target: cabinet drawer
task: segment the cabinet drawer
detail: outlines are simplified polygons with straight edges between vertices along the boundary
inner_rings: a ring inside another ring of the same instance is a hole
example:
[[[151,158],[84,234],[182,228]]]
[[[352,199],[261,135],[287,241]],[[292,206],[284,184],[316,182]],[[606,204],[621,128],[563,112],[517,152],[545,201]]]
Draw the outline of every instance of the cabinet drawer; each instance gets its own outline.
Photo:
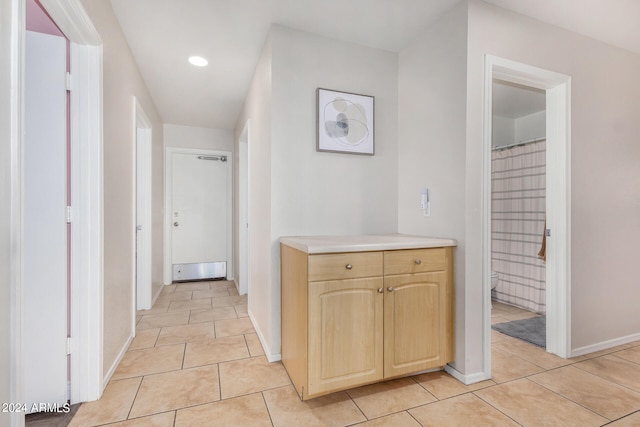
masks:
[[[446,248],[432,248],[430,249],[416,249],[408,250],[388,251],[384,252],[384,274],[386,275],[428,272],[445,270],[447,266]]]
[[[310,255],[308,263],[308,278],[309,282],[318,281],[333,280],[368,277],[382,276],[383,272],[383,252],[367,252],[365,253],[352,253],[330,254]]]

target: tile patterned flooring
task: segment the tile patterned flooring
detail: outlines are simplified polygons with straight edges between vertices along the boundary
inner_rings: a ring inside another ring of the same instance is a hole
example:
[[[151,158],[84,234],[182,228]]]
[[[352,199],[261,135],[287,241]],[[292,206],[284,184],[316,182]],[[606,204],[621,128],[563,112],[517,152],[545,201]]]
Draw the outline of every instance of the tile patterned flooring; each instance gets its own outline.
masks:
[[[138,313],[137,334],[99,401],[82,404],[71,422],[71,426],[249,426],[485,426],[598,426],[607,424],[617,427],[640,425],[640,341],[568,360],[556,357],[537,347],[493,331],[493,379],[468,386],[464,385],[442,371],[412,376],[340,392],[306,402],[299,400],[281,363],[268,363],[247,314],[247,296],[238,296],[233,283],[216,281],[179,284],[166,287],[152,309]],[[529,317],[535,314],[495,302],[492,311],[494,323]]]

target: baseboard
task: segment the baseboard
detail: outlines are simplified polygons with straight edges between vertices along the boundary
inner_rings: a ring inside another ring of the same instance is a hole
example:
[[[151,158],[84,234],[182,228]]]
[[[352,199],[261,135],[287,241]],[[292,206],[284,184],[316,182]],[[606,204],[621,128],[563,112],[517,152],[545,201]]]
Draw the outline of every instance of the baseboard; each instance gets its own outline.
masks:
[[[609,349],[617,346],[640,340],[640,333],[636,333],[638,334],[634,334],[610,340],[573,349],[570,353],[570,357],[574,357],[581,356],[591,353],[595,352]]]
[[[153,307],[156,301],[161,294],[163,289],[165,285],[160,285],[162,286],[159,286],[158,290],[155,295],[152,296],[152,299],[151,308]]]
[[[471,374],[464,374],[454,368],[450,365],[445,365],[444,369],[448,373],[455,378],[464,384],[468,385],[491,379],[491,375],[484,372],[482,372]]]
[[[118,355],[106,373],[104,377],[103,382],[105,388],[110,379],[114,373],[129,347],[135,337],[134,335],[130,335],[125,344],[122,348]]]
[[[275,362],[281,360],[281,353],[273,354],[270,352],[270,348],[266,345],[266,341],[263,336],[262,332],[260,329],[251,312],[248,312],[249,318],[256,332],[258,338],[260,342],[266,357],[269,362]]]

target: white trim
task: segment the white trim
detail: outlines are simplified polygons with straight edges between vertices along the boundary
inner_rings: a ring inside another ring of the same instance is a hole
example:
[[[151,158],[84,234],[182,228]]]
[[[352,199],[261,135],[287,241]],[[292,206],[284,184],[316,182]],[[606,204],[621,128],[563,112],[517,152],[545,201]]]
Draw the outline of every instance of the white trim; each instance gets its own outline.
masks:
[[[136,228],[134,232],[133,249],[135,270],[134,271],[134,293],[132,300],[134,307],[134,311],[152,308],[152,218],[151,214],[152,180],[152,123],[134,95],[133,100],[133,123],[135,124],[133,132],[133,141],[136,177],[134,181],[134,217]],[[135,314],[133,318],[133,330],[135,330]]]
[[[570,357],[576,357],[590,354],[599,351],[611,349],[614,347],[626,344],[640,340],[640,333],[630,335],[586,346],[574,349],[570,352]]]
[[[71,403],[95,400],[101,396],[104,388],[103,375],[103,198],[102,107],[102,49],[100,37],[79,0],[41,0],[42,5],[71,42],[71,71],[73,75],[73,85],[71,93],[71,192],[75,216],[71,233],[71,334],[75,345],[71,354]]]
[[[239,163],[238,196],[239,201],[238,206],[238,240],[238,287],[240,295],[249,294],[249,282],[248,278],[249,264],[249,245],[248,241],[249,237],[249,222],[248,218],[249,206],[249,175],[250,171],[249,164],[249,158],[250,120],[247,120],[239,139],[238,148]]]
[[[570,275],[571,267],[570,244],[571,208],[570,187],[570,90],[571,77],[561,74],[489,55],[485,59],[483,161],[483,204],[482,208],[483,240],[483,366],[486,375],[491,373],[491,306],[490,297],[491,285],[490,281],[491,263],[491,214],[489,201],[491,196],[491,112],[492,82],[494,78],[546,90],[547,97],[547,182],[554,182],[554,186],[547,186],[547,200],[552,207],[547,214],[547,227],[552,230],[551,242],[547,247],[547,280],[547,351],[566,358],[569,354],[570,344],[570,306]]]
[[[105,375],[103,381],[106,385],[110,380],[112,376],[115,372],[119,364],[123,358],[129,348],[135,337],[134,335],[130,335],[127,340],[125,344],[121,349],[119,353],[112,364],[107,371]]]
[[[258,326],[258,323],[251,312],[249,312],[248,315],[251,322],[256,332],[256,334],[260,342],[268,362],[275,362],[281,360],[281,353],[273,354],[269,352],[269,346],[266,345],[266,340],[265,340],[261,330]]]
[[[227,272],[227,280],[234,280],[233,273],[233,199],[233,153],[228,151],[193,149],[173,147],[165,147],[165,198],[164,221],[164,272],[163,277],[165,286],[172,283],[172,259],[171,254],[172,242],[171,237],[172,225],[172,219],[170,215],[172,203],[172,155],[181,153],[186,154],[211,155],[226,156],[228,165],[227,174]]]
[[[491,379],[490,373],[484,372],[466,375],[457,370],[451,365],[448,364],[444,366],[444,370],[452,376],[464,384],[468,385]]]

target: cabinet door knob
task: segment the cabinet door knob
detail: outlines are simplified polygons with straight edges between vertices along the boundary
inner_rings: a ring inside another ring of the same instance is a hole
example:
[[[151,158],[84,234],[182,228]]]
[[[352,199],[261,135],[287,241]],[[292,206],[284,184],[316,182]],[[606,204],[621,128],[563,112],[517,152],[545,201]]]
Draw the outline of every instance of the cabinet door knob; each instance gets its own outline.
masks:
[[[353,268],[352,264],[348,264],[344,267],[348,270],[351,270]]]
[[[378,288],[378,293],[383,293],[383,288]]]
[[[420,265],[421,264],[421,260],[420,259],[416,259],[415,262],[416,265]]]
[[[394,288],[390,286],[391,287],[389,287],[386,289],[390,292],[393,292],[394,290]]]

